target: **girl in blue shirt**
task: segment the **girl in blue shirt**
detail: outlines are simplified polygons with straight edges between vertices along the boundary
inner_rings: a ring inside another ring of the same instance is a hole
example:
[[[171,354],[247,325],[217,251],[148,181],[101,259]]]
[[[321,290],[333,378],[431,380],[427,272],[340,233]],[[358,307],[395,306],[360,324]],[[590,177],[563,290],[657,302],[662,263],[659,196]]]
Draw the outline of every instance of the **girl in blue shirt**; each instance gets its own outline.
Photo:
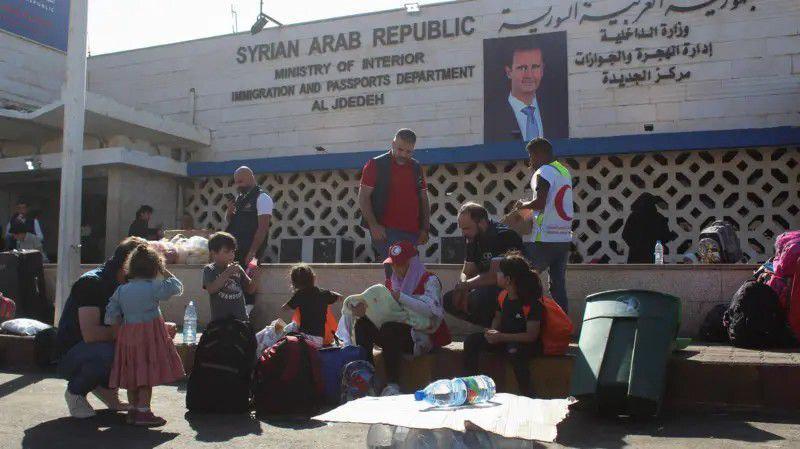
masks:
[[[153,386],[172,383],[181,379],[185,376],[181,360],[168,333],[159,308],[159,303],[184,292],[180,281],[166,269],[163,257],[148,246],[141,245],[131,253],[126,263],[126,271],[129,282],[118,287],[106,307],[105,324],[118,326],[114,362],[109,382],[110,388],[127,388],[130,404],[135,407],[128,416],[128,422],[135,425],[152,427],[164,425],[166,421],[152,413],[150,405]]]

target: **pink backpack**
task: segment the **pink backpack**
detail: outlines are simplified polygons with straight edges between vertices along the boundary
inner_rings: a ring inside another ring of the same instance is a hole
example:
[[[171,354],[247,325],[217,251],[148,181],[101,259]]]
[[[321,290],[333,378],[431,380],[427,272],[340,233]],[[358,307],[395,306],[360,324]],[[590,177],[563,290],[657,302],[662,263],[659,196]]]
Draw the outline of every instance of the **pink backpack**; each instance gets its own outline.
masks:
[[[766,275],[766,282],[777,294],[781,306],[785,311],[788,323],[796,338],[800,341],[800,231],[789,231],[778,236],[775,245],[775,255],[773,261],[773,273]]]
[[[792,279],[795,275],[800,267],[800,231],[789,231],[778,236],[775,243],[775,254],[773,260],[773,275],[766,282],[777,294],[781,304],[784,309],[789,308],[789,298],[792,287]]]

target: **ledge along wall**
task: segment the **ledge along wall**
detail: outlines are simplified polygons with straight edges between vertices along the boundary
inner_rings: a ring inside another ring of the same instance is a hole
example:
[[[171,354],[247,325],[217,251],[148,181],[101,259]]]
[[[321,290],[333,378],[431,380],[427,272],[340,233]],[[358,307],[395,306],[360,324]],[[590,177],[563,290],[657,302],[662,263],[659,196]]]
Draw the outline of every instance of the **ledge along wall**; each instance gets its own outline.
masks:
[[[681,336],[695,337],[706,314],[714,305],[728,301],[743,282],[749,278],[756,267],[749,265],[666,265],[658,267],[653,265],[569,265],[567,271],[568,295],[570,299],[570,315],[576,326],[575,335],[579,332],[587,294],[616,289],[649,289],[674,295],[682,299]],[[279,316],[287,321],[291,315],[279,312],[280,308],[291,296],[288,275],[290,265],[284,264],[263,265],[256,308],[252,317],[256,328],[261,328]],[[374,264],[313,264],[320,287],[338,291],[346,296],[359,292],[376,283],[381,283],[384,275],[382,266]],[[184,283],[184,295],[162,304],[162,313],[167,321],[182,323],[183,312],[189,300],[195,300],[199,310],[199,321],[202,327],[208,322],[210,313],[207,293],[201,288],[201,266],[172,265],[168,268]],[[455,265],[429,265],[429,269],[440,276],[446,291],[453,287],[462,267]],[[448,323],[454,335],[461,337],[479,329],[449,316]],[[52,296],[55,283],[55,265],[47,265],[45,271],[48,294]],[[338,317],[340,305],[333,307]],[[93,267],[83,266],[87,271]]]

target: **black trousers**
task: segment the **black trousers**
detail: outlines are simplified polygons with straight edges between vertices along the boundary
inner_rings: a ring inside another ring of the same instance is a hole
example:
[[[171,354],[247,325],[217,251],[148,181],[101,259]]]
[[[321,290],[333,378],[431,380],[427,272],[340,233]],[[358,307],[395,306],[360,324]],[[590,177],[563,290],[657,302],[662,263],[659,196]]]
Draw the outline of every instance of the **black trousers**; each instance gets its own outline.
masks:
[[[387,382],[392,383],[399,383],[399,372],[403,354],[413,354],[414,344],[411,335],[411,327],[407,324],[392,322],[384,323],[379,330],[373,322],[366,317],[357,319],[355,326],[356,344],[365,349],[368,361],[374,364],[373,353],[374,346],[379,346],[382,350],[385,363]]]
[[[479,287],[468,292],[467,297],[467,305],[468,313],[456,307],[454,302],[455,291],[450,291],[445,294],[443,298],[443,305],[446,312],[458,318],[483,327],[490,327],[498,307],[497,302],[497,298],[501,290],[498,286],[489,286],[485,287]]]
[[[519,386],[520,394],[530,397],[534,394],[531,387],[529,362],[534,353],[534,344],[508,343],[490,344],[486,339],[483,333],[475,333],[467,337],[464,343],[464,356],[465,370],[471,374],[479,374],[479,357],[481,352],[503,353],[506,354],[510,362]]]

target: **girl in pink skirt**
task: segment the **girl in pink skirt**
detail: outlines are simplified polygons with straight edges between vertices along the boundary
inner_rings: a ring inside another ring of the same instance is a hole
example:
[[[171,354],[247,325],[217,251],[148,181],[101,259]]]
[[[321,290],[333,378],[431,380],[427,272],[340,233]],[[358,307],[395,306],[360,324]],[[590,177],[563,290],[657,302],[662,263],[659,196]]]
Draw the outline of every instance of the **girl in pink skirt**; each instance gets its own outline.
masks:
[[[128,414],[128,422],[135,425],[152,427],[164,425],[166,421],[152,413],[150,406],[153,386],[172,383],[181,379],[185,376],[181,360],[169,335],[159,308],[159,303],[182,293],[183,287],[180,281],[166,269],[163,257],[146,245],[141,245],[131,253],[126,263],[126,270],[129,282],[119,287],[111,298],[105,313],[105,322],[109,325],[119,325],[116,342],[115,357],[109,381],[110,388],[123,388],[127,390],[130,404],[136,407]]]

